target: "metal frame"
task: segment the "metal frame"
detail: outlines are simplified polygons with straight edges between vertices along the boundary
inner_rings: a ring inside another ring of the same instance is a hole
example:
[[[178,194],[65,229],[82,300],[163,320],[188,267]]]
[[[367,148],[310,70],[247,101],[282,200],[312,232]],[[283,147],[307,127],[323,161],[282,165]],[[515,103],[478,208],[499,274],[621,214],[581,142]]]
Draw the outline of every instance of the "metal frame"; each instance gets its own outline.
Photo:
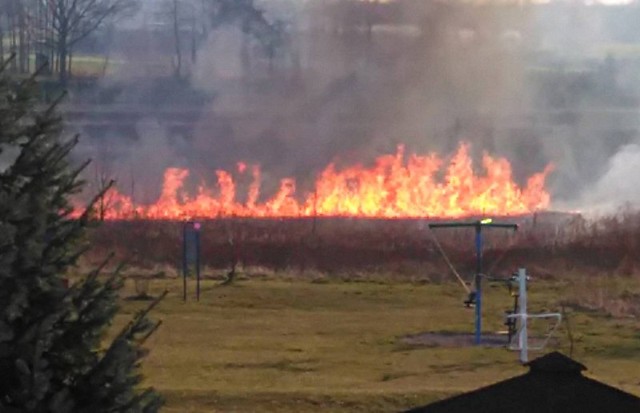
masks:
[[[455,228],[468,227],[475,228],[476,265],[476,273],[474,278],[475,290],[475,334],[474,343],[480,346],[482,335],[482,293],[483,249],[483,242],[482,231],[484,227],[493,228],[501,228],[517,230],[518,225],[509,223],[497,223],[490,219],[482,219],[482,220],[467,222],[453,222],[435,223],[429,224],[429,229],[446,228]]]
[[[549,341],[552,335],[561,323],[562,317],[561,313],[549,313],[527,314],[527,281],[528,279],[525,268],[519,268],[517,278],[519,289],[519,309],[518,313],[508,315],[507,319],[514,319],[520,322],[516,334],[518,338],[517,344],[509,344],[508,348],[511,350],[520,350],[520,361],[524,363],[528,362],[528,350],[541,350],[545,348]],[[528,319],[556,319],[556,322],[548,333],[542,343],[536,346],[530,346],[528,342]]]

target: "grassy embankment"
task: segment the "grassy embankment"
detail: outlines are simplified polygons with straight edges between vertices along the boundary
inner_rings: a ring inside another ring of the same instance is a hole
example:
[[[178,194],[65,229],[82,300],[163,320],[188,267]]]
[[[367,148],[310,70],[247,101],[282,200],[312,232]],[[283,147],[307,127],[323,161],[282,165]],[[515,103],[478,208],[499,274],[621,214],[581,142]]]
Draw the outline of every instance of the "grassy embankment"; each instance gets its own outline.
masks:
[[[464,292],[456,284],[427,284],[292,280],[276,275],[265,278],[241,281],[225,288],[212,281],[204,282],[201,302],[182,303],[181,280],[154,280],[151,285],[152,294],[168,288],[171,292],[153,315],[163,320],[163,325],[148,343],[152,351],[143,365],[147,383],[159,389],[167,399],[166,412],[246,412],[250,411],[305,412],[334,411],[387,412],[418,405],[460,392],[469,390],[525,372],[517,362],[517,354],[497,348],[436,348],[412,347],[399,342],[400,336],[425,331],[471,331],[473,312],[462,307]],[[640,395],[640,323],[632,317],[614,317],[598,311],[569,307],[568,311],[574,344],[574,356],[589,367],[588,375]],[[573,282],[545,281],[531,284],[531,307],[533,311],[557,310],[562,302],[583,301],[576,294],[593,294],[594,302],[612,296],[611,287],[623,295],[640,292],[638,280],[617,278],[605,291],[601,288],[576,289]],[[511,305],[511,299],[503,286],[487,287],[485,322],[488,330],[503,330],[501,313]],[[565,327],[556,333],[560,341],[549,349],[570,350]],[[125,300],[121,321],[142,304]],[[133,282],[129,280],[124,295],[133,295]],[[193,295],[194,282],[189,286]]]

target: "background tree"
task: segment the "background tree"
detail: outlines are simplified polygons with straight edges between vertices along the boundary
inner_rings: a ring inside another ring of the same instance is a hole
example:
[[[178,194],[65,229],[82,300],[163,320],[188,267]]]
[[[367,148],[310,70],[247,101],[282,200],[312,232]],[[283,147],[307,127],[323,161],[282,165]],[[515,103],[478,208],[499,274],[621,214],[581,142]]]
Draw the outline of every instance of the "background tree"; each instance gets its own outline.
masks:
[[[197,48],[201,41],[204,40],[206,33],[206,23],[202,15],[204,3],[198,0],[164,0],[161,6],[161,18],[166,21],[171,29],[174,45],[174,58],[173,62],[174,74],[177,78],[181,78],[182,74],[184,54],[184,50],[186,45],[186,40],[190,42],[191,63],[194,64],[197,57]]]
[[[18,0],[2,0],[0,3],[0,26],[6,26],[7,41],[10,53],[15,53],[18,58],[11,60],[11,69],[14,73],[19,70],[23,72],[25,68],[25,56],[19,52],[24,52],[25,24],[25,20],[24,16],[25,12],[23,3]],[[3,35],[3,39],[5,30],[0,28]]]
[[[284,24],[278,20],[270,21],[266,18],[263,10],[252,0],[164,0],[161,4],[160,16],[167,24],[173,38],[174,56],[173,63],[174,75],[178,78],[182,77],[185,64],[185,50],[190,52],[191,64],[196,63],[199,46],[211,32],[226,26],[238,27],[246,36],[256,40],[270,59],[272,60],[278,48],[284,44]]]
[[[138,0],[48,0],[49,8],[51,15],[52,42],[49,46],[54,49],[57,57],[59,74],[59,78],[62,84],[66,83],[68,76],[68,69],[69,57],[75,45],[101,27],[109,20],[127,13],[132,13],[138,5]]]
[[[64,141],[61,137],[61,123],[53,107],[41,112],[33,100],[33,80],[15,84],[2,75],[6,67],[0,67],[0,372],[0,409],[3,413],[32,412],[92,412],[156,412],[162,403],[153,389],[139,390],[140,376],[138,369],[144,353],[141,345],[157,326],[147,318],[148,312],[158,301],[139,313],[109,341],[105,341],[107,331],[117,311],[117,295],[122,283],[117,271],[103,280],[98,276],[104,265],[70,287],[66,286],[63,277],[85,250],[83,234],[92,221],[93,206],[107,188],[101,192],[80,216],[74,217],[69,197],[79,191],[83,184],[77,177],[87,164],[72,169],[66,158],[78,140]]]

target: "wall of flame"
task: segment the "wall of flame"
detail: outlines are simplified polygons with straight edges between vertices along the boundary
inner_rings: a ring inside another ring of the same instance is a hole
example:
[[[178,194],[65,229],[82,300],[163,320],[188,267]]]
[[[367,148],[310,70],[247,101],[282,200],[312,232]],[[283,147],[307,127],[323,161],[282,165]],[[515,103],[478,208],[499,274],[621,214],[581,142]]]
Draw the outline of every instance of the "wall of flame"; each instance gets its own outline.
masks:
[[[143,219],[160,220],[208,219],[231,216],[276,218],[293,217],[326,216],[379,218],[409,218],[426,217],[453,218],[482,215],[520,215],[547,208],[550,202],[550,195],[545,188],[545,180],[553,168],[550,164],[542,171],[530,176],[523,188],[514,181],[511,164],[507,159],[494,157],[486,153],[482,157],[482,174],[474,173],[469,144],[462,143],[447,163],[437,154],[418,155],[414,154],[406,155],[404,146],[399,146],[396,153],[379,156],[372,166],[356,165],[339,170],[335,164],[330,164],[318,175],[313,191],[300,196],[296,191],[296,181],[292,178],[281,179],[278,192],[266,198],[261,193],[261,168],[257,165],[250,165],[240,162],[234,172],[216,170],[217,187],[200,185],[194,195],[185,190],[185,182],[190,173],[187,169],[169,168],[165,170],[161,195],[153,205],[142,205],[134,203],[131,197],[114,189],[106,195],[100,213],[105,220]],[[243,201],[239,203],[235,175],[250,175],[251,181]]]

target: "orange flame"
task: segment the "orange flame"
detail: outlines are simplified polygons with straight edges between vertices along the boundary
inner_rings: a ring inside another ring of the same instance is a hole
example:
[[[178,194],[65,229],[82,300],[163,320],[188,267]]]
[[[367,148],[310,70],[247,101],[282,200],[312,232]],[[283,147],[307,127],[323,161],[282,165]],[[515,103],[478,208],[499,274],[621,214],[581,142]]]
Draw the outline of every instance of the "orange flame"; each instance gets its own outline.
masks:
[[[511,164],[505,159],[493,157],[485,153],[483,159],[484,175],[475,175],[467,144],[461,144],[445,169],[441,181],[436,178],[443,168],[444,161],[435,154],[423,156],[411,154],[405,162],[404,146],[399,146],[396,154],[379,156],[372,167],[357,165],[339,171],[334,164],[328,165],[318,176],[313,193],[309,194],[300,202],[296,197],[296,181],[290,177],[281,180],[279,191],[268,200],[259,203],[261,172],[258,166],[247,167],[244,163],[237,163],[239,173],[251,172],[252,180],[244,204],[236,201],[236,183],[231,173],[223,170],[216,171],[218,186],[216,192],[202,185],[192,199],[184,192],[184,183],[190,172],[184,169],[168,168],[165,172],[161,196],[154,205],[135,205],[131,198],[114,190],[104,215],[106,219],[175,219],[214,218],[227,216],[258,217],[344,216],[386,218],[439,217],[458,217],[489,214],[496,215],[519,215],[546,208],[551,197],[544,187],[546,177],[553,169],[551,165],[529,178],[526,187],[520,188],[513,180]]]

